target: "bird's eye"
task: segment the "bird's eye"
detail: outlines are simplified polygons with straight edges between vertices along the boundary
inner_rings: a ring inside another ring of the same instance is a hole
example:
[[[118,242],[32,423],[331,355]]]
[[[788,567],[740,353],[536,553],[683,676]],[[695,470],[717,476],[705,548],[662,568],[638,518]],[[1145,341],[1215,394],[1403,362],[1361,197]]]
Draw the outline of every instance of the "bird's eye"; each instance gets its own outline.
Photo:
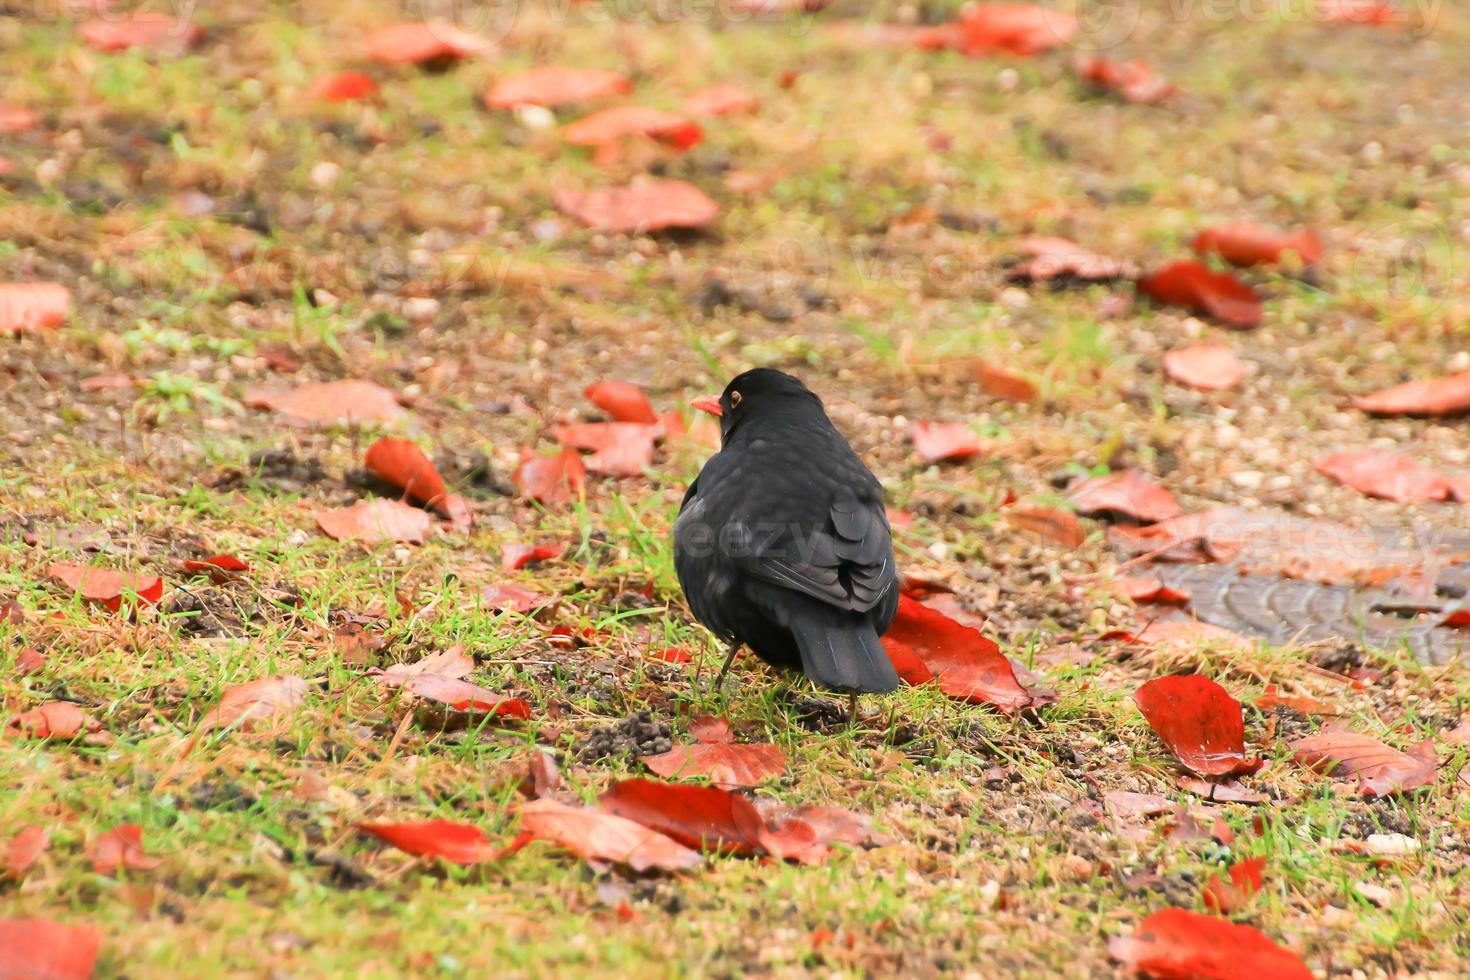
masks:
[[[732,409],[738,407],[742,400],[742,394],[738,391],[732,391],[730,394],[730,402]]]

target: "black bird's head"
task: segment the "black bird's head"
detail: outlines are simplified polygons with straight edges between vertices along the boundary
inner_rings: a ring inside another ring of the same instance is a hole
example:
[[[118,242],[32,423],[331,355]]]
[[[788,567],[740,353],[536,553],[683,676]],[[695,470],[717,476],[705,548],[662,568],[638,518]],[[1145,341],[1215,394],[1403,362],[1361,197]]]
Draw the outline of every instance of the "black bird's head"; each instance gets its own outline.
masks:
[[[820,399],[795,377],[771,368],[758,368],[744,372],[728,383],[718,400],[722,439],[727,441],[732,431],[749,420],[757,418],[791,418],[815,413],[825,419],[825,413]]]

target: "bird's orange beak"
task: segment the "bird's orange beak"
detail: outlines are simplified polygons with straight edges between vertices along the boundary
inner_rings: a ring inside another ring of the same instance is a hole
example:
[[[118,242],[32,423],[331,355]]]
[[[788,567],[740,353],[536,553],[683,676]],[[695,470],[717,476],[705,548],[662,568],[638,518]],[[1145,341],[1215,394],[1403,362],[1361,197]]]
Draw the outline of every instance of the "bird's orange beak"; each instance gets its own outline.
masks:
[[[723,414],[719,398],[716,396],[702,396],[693,400],[690,404],[695,408],[708,413],[717,417]]]

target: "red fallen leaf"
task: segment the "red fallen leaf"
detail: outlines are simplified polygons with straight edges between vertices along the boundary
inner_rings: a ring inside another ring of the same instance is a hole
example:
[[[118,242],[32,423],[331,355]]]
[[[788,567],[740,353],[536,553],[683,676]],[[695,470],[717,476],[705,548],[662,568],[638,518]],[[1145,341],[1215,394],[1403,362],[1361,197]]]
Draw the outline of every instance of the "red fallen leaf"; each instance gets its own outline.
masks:
[[[685,108],[694,115],[705,116],[720,116],[751,113],[757,111],[760,105],[759,99],[734,83],[720,83],[715,85],[689,94],[684,101]]]
[[[1325,23],[1344,23],[1383,26],[1403,23],[1405,18],[1400,10],[1389,0],[1317,0],[1315,11],[1318,18]]]
[[[780,748],[772,743],[751,744],[708,743],[675,747],[667,753],[643,757],[641,761],[655,773],[667,779],[706,777],[717,786],[750,787],[785,772],[787,760]]]
[[[522,828],[536,838],[560,843],[586,860],[625,864],[637,873],[652,870],[675,871],[689,870],[703,865],[703,858],[697,853],[665,835],[621,816],[588,808],[571,806],[551,800],[536,800],[521,806]]]
[[[523,795],[531,799],[550,798],[562,785],[563,779],[553,752],[546,749],[538,748],[533,752],[526,775],[518,788]]]
[[[578,449],[594,450],[594,454],[583,461],[587,470],[607,476],[619,477],[640,476],[652,464],[656,439],[663,429],[660,425],[628,422],[595,422],[559,427],[553,431],[562,445]]]
[[[806,864],[815,864],[826,858],[832,844],[843,844],[855,847],[888,842],[876,832],[870,817],[837,807],[791,807],[769,799],[757,799],[756,808],[767,823],[762,845],[773,856]]]
[[[924,662],[913,648],[907,644],[886,636],[882,640],[885,651],[901,680],[908,686],[920,686],[933,680],[936,675]]]
[[[113,612],[119,611],[125,598],[136,596],[138,601],[148,605],[156,604],[162,596],[163,584],[161,577],[124,572],[69,563],[56,562],[49,566],[47,575],[91,601],[100,602]]]
[[[1005,3],[983,3],[968,7],[951,23],[917,32],[913,41],[923,50],[951,48],[972,58],[1006,53],[1027,56],[1067,43],[1075,37],[1080,27],[1076,17],[1065,11],[1027,4]]]
[[[608,70],[541,66],[499,79],[491,85],[484,95],[485,104],[492,109],[508,109],[523,105],[535,105],[552,107],[585,102],[631,93],[632,85],[622,74]]]
[[[1170,379],[1196,389],[1210,391],[1228,390],[1239,384],[1245,378],[1245,368],[1243,363],[1228,345],[1215,343],[1203,343],[1167,352],[1162,359],[1163,370]]]
[[[562,134],[565,140],[574,145],[596,147],[613,143],[627,136],[640,135],[665,143],[679,151],[687,151],[702,141],[703,133],[698,124],[683,117],[650,107],[632,106],[615,106],[586,116],[564,127]]]
[[[965,626],[906,596],[900,596],[897,615],[882,639],[885,648],[898,671],[903,660],[900,676],[914,673],[910,652],[937,678],[940,690],[948,696],[978,704],[987,704],[1007,713],[1032,705],[1036,700],[1016,679],[1012,666],[996,644],[972,627]]]
[[[1057,542],[1069,548],[1079,547],[1086,541],[1086,533],[1072,511],[1031,502],[1022,501],[1003,510],[1003,515],[1007,522],[1027,531]]]
[[[135,381],[131,376],[121,373],[100,373],[80,380],[77,385],[78,390],[90,392],[97,391],[126,390],[134,387]]]
[[[0,133],[13,133],[26,131],[35,127],[39,121],[39,115],[33,110],[7,103],[0,103]]]
[[[658,782],[644,779],[618,781],[599,798],[599,805],[605,811],[663,834],[686,847],[721,853],[750,855],[764,851],[765,821],[750,800],[739,794],[718,787]]]
[[[1181,777],[1175,781],[1179,788],[1203,797],[1213,803],[1241,803],[1251,805],[1259,805],[1272,802],[1268,795],[1248,790],[1235,781],[1223,782],[1211,781],[1186,777]]]
[[[514,584],[485,586],[480,593],[481,600],[488,607],[498,611],[525,614],[541,608],[553,605],[558,601],[556,596],[538,593]]]
[[[1309,265],[1319,263],[1323,256],[1323,244],[1316,232],[1308,229],[1286,232],[1242,221],[1213,226],[1198,233],[1191,244],[1193,251],[1202,256],[1216,254],[1232,265],[1243,267],[1279,263],[1287,252],[1295,253],[1303,264]]]
[[[360,71],[336,71],[320,76],[313,81],[306,91],[308,97],[315,100],[329,102],[343,102],[370,99],[377,95],[378,87],[372,76]]]
[[[689,733],[697,742],[705,744],[734,743],[734,734],[727,718],[702,715],[695,718],[689,725]]]
[[[230,555],[214,555],[199,559],[188,559],[183,562],[184,571],[207,574],[216,584],[230,581],[236,573],[249,571],[249,565],[237,557]]]
[[[1408,753],[1400,752],[1369,736],[1353,732],[1342,726],[1334,724],[1326,726],[1317,734],[1293,742],[1290,746],[1298,762],[1338,778],[1355,778],[1362,795],[1372,797],[1429,786],[1435,782],[1437,764],[1431,738],[1411,747]]]
[[[1279,694],[1275,685],[1268,685],[1263,694],[1254,701],[1254,707],[1266,711],[1279,706],[1286,707],[1304,714],[1329,716],[1341,714],[1341,710],[1337,707],[1308,696],[1286,695]]]
[[[1068,489],[1067,498],[1081,514],[1119,513],[1145,523],[1168,520],[1181,515],[1183,511],[1171,493],[1138,470],[1130,469],[1121,472],[1083,479]]]
[[[1209,810],[1181,805],[1174,809],[1173,819],[1164,823],[1161,829],[1165,837],[1176,843],[1185,843],[1211,840],[1228,847],[1234,843],[1235,833],[1222,818],[1213,815]]]
[[[69,926],[44,918],[0,918],[0,976],[8,980],[88,980],[92,977],[100,945],[100,935],[91,925]]]
[[[414,856],[439,858],[463,865],[494,861],[503,855],[504,849],[491,841],[474,825],[438,819],[397,823],[355,823],[354,827],[372,835],[398,849]]]
[[[1034,402],[1038,394],[1036,386],[1033,382],[1021,375],[987,361],[977,359],[970,362],[969,367],[971,376],[985,393],[997,398],[1024,404]]]
[[[423,511],[395,500],[376,498],[359,501],[351,506],[318,512],[315,516],[318,525],[325,534],[337,541],[349,540],[372,544],[387,542],[423,544],[431,528],[431,518]]]
[[[556,558],[563,554],[566,545],[559,543],[544,545],[529,545],[521,543],[502,544],[502,567],[506,570],[517,570],[532,562]]]
[[[373,61],[388,65],[422,64],[430,62],[459,59],[483,53],[493,48],[492,42],[481,36],[459,29],[447,21],[437,19],[427,22],[412,22],[393,25],[376,30],[363,39],[363,51]]]
[[[305,703],[308,682],[296,675],[274,675],[230,686],[224,689],[219,704],[201,718],[197,732],[202,733],[218,728],[241,727],[254,720],[293,711]]]
[[[605,412],[616,422],[630,423],[657,424],[660,419],[643,390],[635,384],[621,381],[603,381],[589,385],[583,393],[592,403]]]
[[[443,651],[430,655],[410,664],[400,663],[389,666],[386,670],[369,672],[377,677],[378,683],[391,687],[401,686],[413,677],[425,674],[433,674],[453,678],[462,678],[474,668],[474,659],[464,653],[462,646],[457,645]]]
[[[1043,282],[1061,278],[1083,282],[1101,282],[1133,277],[1137,270],[1129,263],[1101,255],[1064,238],[1044,236],[1029,236],[1018,243],[1018,249],[1029,258],[1010,267],[1007,272],[1007,278],[1013,281],[1030,282]]]
[[[1127,101],[1138,104],[1153,104],[1162,101],[1175,93],[1175,86],[1157,73],[1143,59],[1134,59],[1124,62],[1119,62],[1101,55],[1081,56],[1074,61],[1074,71],[1084,80],[1100,88],[1111,89],[1122,95]]]
[[[1470,412],[1470,370],[1445,377],[1422,381],[1414,381],[1392,386],[1353,400],[1354,407],[1370,413],[1386,415],[1448,415]]]
[[[1122,791],[1110,791],[1103,794],[1103,803],[1109,815],[1114,819],[1130,819],[1167,813],[1173,808],[1173,804],[1168,798],[1158,794],[1150,794]]]
[[[586,468],[575,450],[565,449],[557,456],[543,456],[523,449],[520,464],[511,476],[511,483],[521,495],[548,506],[554,506],[565,502],[574,497],[580,497],[585,491]]]
[[[641,234],[672,228],[701,228],[713,222],[718,215],[719,206],[697,187],[684,181],[663,180],[620,187],[585,190],[561,189],[553,196],[556,207],[589,227],[610,232]]]
[[[197,25],[156,11],[141,10],[84,22],[78,29],[78,38],[89,46],[102,52],[113,53],[137,47],[145,47],[158,51],[181,52],[201,41],[204,35],[203,29]]]
[[[1205,906],[1226,915],[1232,914],[1244,908],[1252,897],[1263,888],[1263,871],[1266,861],[1265,857],[1257,857],[1232,864],[1227,871],[1228,876],[1215,876],[1204,885],[1202,896]]]
[[[1451,487],[1446,477],[1438,471],[1422,464],[1405,454],[1387,450],[1359,450],[1335,453],[1317,460],[1314,465],[1318,472],[1366,494],[1397,502],[1410,502],[1445,499],[1450,495]]]
[[[927,462],[964,460],[980,454],[985,448],[980,441],[966,425],[956,422],[932,422],[916,421],[911,424],[911,435],[916,452]]]
[[[6,845],[4,857],[4,870],[10,877],[18,878],[24,875],[36,862],[47,847],[50,839],[48,831],[39,825],[27,825],[17,832]]]
[[[1263,315],[1262,302],[1253,290],[1229,273],[1213,271],[1198,261],[1179,258],[1137,281],[1137,289],[1157,303],[1183,307],[1218,320],[1230,327],[1249,330],[1259,325]]]
[[[688,651],[680,647],[670,647],[658,650],[648,651],[648,658],[676,664],[682,664],[691,662],[692,658]]]
[[[456,711],[486,715],[492,717],[525,720],[531,718],[531,708],[524,700],[500,694],[445,674],[424,672],[411,676],[402,683],[402,689],[412,694],[448,705]]]
[[[64,286],[53,283],[2,283],[0,287],[0,333],[20,333],[59,326],[70,315],[71,303],[69,291]]]
[[[151,870],[163,864],[164,859],[146,854],[143,847],[141,827],[133,824],[121,824],[100,835],[91,847],[91,856],[94,870],[100,873],[109,873],[121,868],[132,870]]]
[[[49,738],[68,739],[83,733],[94,734],[102,731],[102,724],[71,702],[54,701],[44,703],[33,709],[14,716],[6,723],[6,734],[25,737],[45,739]]]
[[[293,422],[324,425],[349,425],[375,422],[384,423],[397,421],[407,414],[392,391],[367,380],[345,379],[331,382],[308,383],[289,390],[254,388],[246,391],[242,399],[247,406],[272,410]]]
[[[1187,605],[1191,598],[1190,591],[1170,588],[1157,578],[1124,576],[1113,580],[1111,586],[1113,593],[1121,598],[1126,598],[1135,602],[1148,602],[1173,605]]]
[[[1245,757],[1243,712],[1240,704],[1213,680],[1201,674],[1164,676],[1147,682],[1135,692],[1133,699],[1145,718],[1167,747],[1185,767],[1202,776],[1231,776],[1255,773],[1264,763],[1264,759]]]
[[[1147,916],[1129,937],[1118,937],[1108,942],[1111,955],[1139,973],[1166,980],[1312,980],[1313,974],[1295,953],[1277,944],[1253,927],[1235,924],[1217,916],[1200,914],[1177,908],[1167,908]]]
[[[458,509],[453,502],[456,498],[448,493],[444,481],[432,462],[418,445],[411,440],[384,438],[374,443],[366,453],[365,464],[368,469],[386,481],[401,488],[408,497],[452,519],[461,514],[467,519],[469,513],[461,500]]]

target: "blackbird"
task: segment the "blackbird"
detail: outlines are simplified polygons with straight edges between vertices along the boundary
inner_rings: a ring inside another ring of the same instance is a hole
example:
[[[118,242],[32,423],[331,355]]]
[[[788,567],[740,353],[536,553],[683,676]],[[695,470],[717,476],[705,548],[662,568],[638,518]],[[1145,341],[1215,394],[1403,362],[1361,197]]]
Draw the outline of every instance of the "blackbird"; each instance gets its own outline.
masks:
[[[686,492],[674,530],[674,560],[678,577],[695,618],[731,645],[715,684],[717,690],[741,645],[749,646],[763,661],[782,670],[799,670],[818,685],[848,694],[851,717],[859,694],[896,690],[900,681],[878,638],[895,616],[899,598],[894,554],[880,484],[827,417],[821,400],[796,378],[772,369],[753,369],[731,380],[718,401],[723,448],[708,461]]]

